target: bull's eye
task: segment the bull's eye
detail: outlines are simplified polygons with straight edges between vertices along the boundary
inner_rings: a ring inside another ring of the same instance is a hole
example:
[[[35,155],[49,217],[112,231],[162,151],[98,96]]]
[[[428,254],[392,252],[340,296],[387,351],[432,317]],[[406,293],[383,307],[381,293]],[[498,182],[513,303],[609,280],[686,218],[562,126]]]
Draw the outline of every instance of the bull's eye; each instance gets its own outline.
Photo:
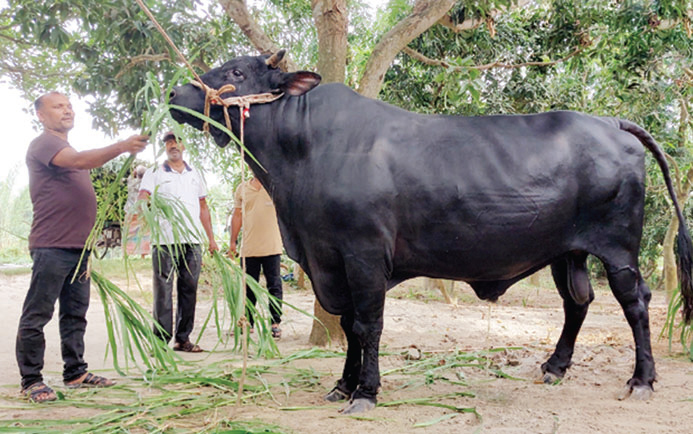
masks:
[[[225,71],[225,79],[233,82],[237,82],[242,79],[244,78],[243,72],[239,70],[234,68],[235,69],[230,69]]]

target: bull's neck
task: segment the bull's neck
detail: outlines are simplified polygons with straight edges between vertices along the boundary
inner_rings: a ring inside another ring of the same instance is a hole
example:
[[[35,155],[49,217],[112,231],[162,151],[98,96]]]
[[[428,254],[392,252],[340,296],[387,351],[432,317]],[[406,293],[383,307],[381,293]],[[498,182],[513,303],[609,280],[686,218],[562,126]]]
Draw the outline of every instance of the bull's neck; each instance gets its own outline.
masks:
[[[305,144],[304,133],[307,129],[304,120],[309,117],[305,115],[306,105],[305,96],[285,97],[272,103],[252,105],[250,109],[250,116],[246,119],[244,129],[244,144],[251,155],[246,155],[245,160],[270,194],[278,182],[284,185],[293,181],[290,172],[295,172],[297,163],[302,157],[304,153],[302,149]],[[236,124],[234,130],[238,131]]]

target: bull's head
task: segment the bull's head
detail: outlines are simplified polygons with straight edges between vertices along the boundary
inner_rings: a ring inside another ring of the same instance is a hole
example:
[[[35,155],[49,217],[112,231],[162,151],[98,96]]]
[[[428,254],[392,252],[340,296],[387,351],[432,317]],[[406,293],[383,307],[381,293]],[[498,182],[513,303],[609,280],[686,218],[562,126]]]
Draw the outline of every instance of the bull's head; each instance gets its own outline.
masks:
[[[246,56],[238,57],[225,63],[221,66],[211,70],[200,77],[206,86],[213,89],[219,89],[223,86],[230,84],[234,86],[235,90],[223,93],[222,98],[269,93],[284,93],[289,96],[297,96],[302,95],[318,85],[321,79],[320,75],[306,71],[301,71],[293,73],[284,73],[277,67],[286,52],[282,50],[270,56]],[[170,104],[186,107],[200,113],[204,113],[205,92],[202,88],[189,84],[172,89]],[[198,129],[203,129],[204,122],[196,117],[176,109],[172,109],[171,113],[174,119],[181,123],[187,123]],[[230,139],[228,135],[210,124],[210,132],[218,146],[223,147],[227,145]],[[222,106],[212,104],[209,117],[224,125],[224,117]],[[228,110],[236,126],[238,118],[238,110]]]

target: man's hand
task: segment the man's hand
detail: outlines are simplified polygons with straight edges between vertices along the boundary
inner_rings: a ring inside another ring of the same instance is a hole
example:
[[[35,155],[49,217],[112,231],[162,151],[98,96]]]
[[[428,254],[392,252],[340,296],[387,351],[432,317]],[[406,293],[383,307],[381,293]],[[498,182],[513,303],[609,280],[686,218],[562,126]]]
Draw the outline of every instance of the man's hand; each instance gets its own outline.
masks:
[[[128,152],[132,154],[138,153],[146,147],[148,143],[149,136],[145,135],[134,135],[118,143],[121,147],[123,153]]]
[[[213,239],[211,239],[209,243],[209,250],[210,254],[214,253],[214,252],[219,250],[218,246],[215,240]]]
[[[237,255],[237,245],[236,241],[231,241],[227,252],[227,256],[230,258],[234,259]]]

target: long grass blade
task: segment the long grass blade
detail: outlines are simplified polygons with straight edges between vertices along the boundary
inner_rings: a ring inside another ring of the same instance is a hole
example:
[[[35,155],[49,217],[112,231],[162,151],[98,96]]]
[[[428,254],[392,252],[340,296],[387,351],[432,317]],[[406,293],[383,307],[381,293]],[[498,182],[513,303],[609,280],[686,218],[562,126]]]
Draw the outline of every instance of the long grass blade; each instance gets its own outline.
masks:
[[[181,359],[162,341],[155,336],[153,327],[159,327],[149,313],[127,294],[109,280],[93,269],[91,276],[94,282],[103,305],[106,322],[108,341],[107,352],[110,348],[115,370],[122,375],[126,374],[119,364],[119,348],[123,349],[122,356],[125,361],[130,361],[142,371],[162,371],[177,370],[177,364]],[[145,368],[140,368],[140,363],[144,364]]]

